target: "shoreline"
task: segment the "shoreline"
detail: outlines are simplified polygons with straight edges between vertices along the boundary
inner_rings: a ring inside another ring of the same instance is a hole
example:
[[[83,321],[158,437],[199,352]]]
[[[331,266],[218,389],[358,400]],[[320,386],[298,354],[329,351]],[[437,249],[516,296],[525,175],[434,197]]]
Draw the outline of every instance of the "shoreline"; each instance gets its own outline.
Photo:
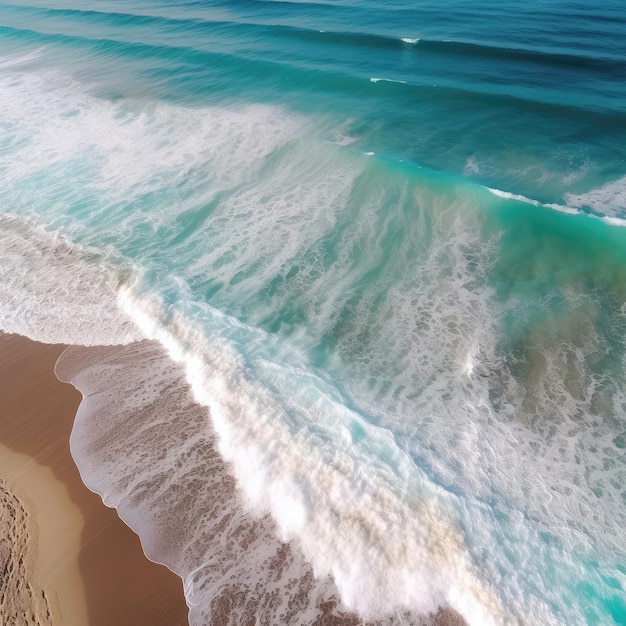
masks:
[[[0,536],[0,560],[12,573],[2,581],[0,615],[7,624],[22,610],[34,624],[74,626],[108,626],[113,623],[123,626],[186,626],[188,609],[184,599],[181,579],[164,566],[152,562],[144,555],[138,536],[82,482],[69,450],[69,437],[81,396],[71,385],[60,383],[53,372],[54,364],[66,346],[42,344],[21,336],[0,333],[0,485],[2,496],[0,503],[0,521],[3,534],[9,533],[9,540]]]
[[[251,511],[229,465],[219,452],[217,436],[206,407],[197,402],[187,381],[182,364],[175,362],[158,341],[148,340],[124,346],[101,348],[70,347],[57,362],[56,372],[61,380],[73,381],[88,400],[80,409],[72,447],[91,487],[125,503],[119,510],[131,526],[145,530],[147,555],[184,573],[192,603],[190,620],[206,626],[236,626],[261,621],[265,623],[322,626],[374,626],[396,622],[392,616],[366,619],[346,608],[331,574],[316,574],[295,541],[282,541],[270,513],[260,516]],[[450,607],[440,607],[434,614],[402,612],[401,623],[435,626],[465,626],[465,620]],[[145,463],[146,458],[155,459],[156,463]]]
[[[144,554],[138,535],[110,508],[83,483],[70,452],[69,441],[74,419],[82,396],[72,385],[60,382],[52,371],[59,356],[67,346],[42,344],[18,335],[0,333],[0,571],[10,560],[14,563],[10,585],[0,578],[0,623],[19,623],[12,615],[27,615],[22,622],[40,626],[188,626],[188,608],[185,602],[181,579],[165,566],[151,560]],[[212,600],[212,617],[206,625],[233,624],[240,611],[265,609],[265,591],[256,606],[243,588],[226,584]],[[235,534],[271,536],[268,547],[277,549],[276,558],[267,560],[272,580],[278,581],[293,546],[276,541],[271,521],[252,519],[244,512]],[[313,623],[337,626],[375,625],[378,621],[371,622],[345,611],[334,594],[325,599],[323,592],[310,608],[319,613]],[[240,497],[224,463],[215,450],[211,466],[225,492],[219,493],[239,511],[241,507]],[[295,549],[293,563],[301,572],[294,600],[298,606],[308,594],[322,592],[325,583],[316,591],[312,572]],[[465,626],[465,620],[452,609],[441,607],[435,614],[405,617],[436,626]],[[285,579],[285,593],[295,584]],[[12,543],[13,547],[6,560],[6,547]],[[221,517],[211,520],[219,527]],[[193,411],[193,402],[185,410]]]

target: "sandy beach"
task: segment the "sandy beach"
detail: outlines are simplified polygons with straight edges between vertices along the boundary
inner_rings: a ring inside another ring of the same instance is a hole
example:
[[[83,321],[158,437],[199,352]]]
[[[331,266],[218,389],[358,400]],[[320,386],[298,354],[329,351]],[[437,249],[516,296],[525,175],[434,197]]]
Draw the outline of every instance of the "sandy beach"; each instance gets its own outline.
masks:
[[[39,626],[102,626],[119,625],[182,626],[187,624],[187,612],[180,579],[166,568],[148,561],[141,549],[139,539],[118,517],[115,511],[104,506],[99,497],[84,486],[69,452],[69,435],[81,395],[72,387],[59,382],[53,374],[53,365],[65,346],[40,344],[18,336],[0,334],[0,572],[0,624],[35,624]]]
[[[69,450],[69,436],[81,396],[71,385],[60,383],[52,369],[64,346],[37,343],[19,336],[0,334],[0,573],[0,623],[23,626],[186,626],[188,622],[180,578],[165,567],[151,562],[144,555],[137,535],[119,519],[115,510],[105,507],[99,496],[88,490],[82,482]],[[247,593],[234,593],[227,585],[217,598],[211,625],[234,624],[236,608],[250,601]],[[319,605],[320,612],[314,623],[320,626],[355,626],[364,623],[360,617],[340,611],[333,600]],[[452,610],[442,609],[432,619],[433,626],[463,626],[464,620]],[[211,471],[221,476],[227,469],[215,452]],[[313,580],[308,566],[304,566],[302,588],[306,594]],[[224,475],[219,481],[222,488],[233,490],[235,484]],[[239,495],[220,492],[219,501],[233,497],[238,503]],[[250,520],[250,531],[263,522]],[[281,554],[292,549],[290,545],[282,545]],[[184,540],[184,536],[176,534],[177,541]],[[247,528],[245,515],[242,528]]]

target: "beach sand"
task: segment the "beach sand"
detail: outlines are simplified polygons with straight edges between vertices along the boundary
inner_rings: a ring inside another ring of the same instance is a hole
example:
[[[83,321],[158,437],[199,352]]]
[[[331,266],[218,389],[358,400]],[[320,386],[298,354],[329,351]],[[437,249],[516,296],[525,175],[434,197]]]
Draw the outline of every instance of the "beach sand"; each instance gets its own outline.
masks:
[[[59,382],[52,369],[64,346],[40,344],[18,336],[0,334],[0,624],[32,626],[186,626],[188,622],[181,580],[165,567],[151,562],[145,557],[136,534],[119,519],[115,511],[104,506],[100,498],[84,486],[69,451],[69,436],[81,396],[72,386]],[[356,626],[364,623],[360,617],[338,611],[334,601],[320,605],[321,613],[315,623],[321,626]],[[217,597],[212,626],[231,624],[230,612],[239,602],[247,603],[246,596],[228,596],[228,584],[225,593]],[[464,626],[464,620],[452,610],[442,608],[430,623],[434,626]],[[228,472],[221,460],[213,471]],[[220,482],[222,487],[233,482],[225,479]]]
[[[141,550],[139,539],[118,517],[115,511],[104,506],[99,496],[89,491],[82,482],[69,452],[69,438],[80,395],[73,387],[59,382],[53,374],[54,363],[64,347],[37,343],[19,336],[0,334],[0,623],[45,626],[125,626],[182,626],[188,624],[181,579],[163,566],[149,562]]]

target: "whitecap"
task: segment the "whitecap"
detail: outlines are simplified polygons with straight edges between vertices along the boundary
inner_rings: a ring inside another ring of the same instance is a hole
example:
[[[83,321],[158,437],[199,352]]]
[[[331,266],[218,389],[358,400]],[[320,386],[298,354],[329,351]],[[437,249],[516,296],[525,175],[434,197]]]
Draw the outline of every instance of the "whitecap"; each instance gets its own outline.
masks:
[[[566,201],[574,206],[581,208],[588,208],[596,213],[612,217],[616,217],[618,213],[626,212],[626,176],[609,182],[599,187],[583,193],[569,193],[565,194]]]
[[[370,77],[370,82],[375,83],[381,82],[385,82],[403,84],[407,84],[407,81],[395,79],[372,77],[371,79]]]

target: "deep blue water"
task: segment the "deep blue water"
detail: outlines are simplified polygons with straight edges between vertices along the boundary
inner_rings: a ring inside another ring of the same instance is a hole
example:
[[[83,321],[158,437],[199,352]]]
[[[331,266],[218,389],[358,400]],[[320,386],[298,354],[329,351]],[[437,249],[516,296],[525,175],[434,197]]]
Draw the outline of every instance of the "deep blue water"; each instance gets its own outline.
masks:
[[[158,338],[189,365],[187,374],[199,400],[210,406],[224,453],[253,507],[272,513],[284,538],[295,541],[318,574],[332,576],[347,607],[371,618],[394,619],[398,611],[428,612],[449,603],[472,624],[626,624],[626,7],[615,0],[596,5],[568,0],[412,2],[328,1],[157,2],[122,0],[78,3],[49,0],[0,5],[0,239],[3,255],[0,327],[44,340],[82,344],[121,343],[144,335]]]

